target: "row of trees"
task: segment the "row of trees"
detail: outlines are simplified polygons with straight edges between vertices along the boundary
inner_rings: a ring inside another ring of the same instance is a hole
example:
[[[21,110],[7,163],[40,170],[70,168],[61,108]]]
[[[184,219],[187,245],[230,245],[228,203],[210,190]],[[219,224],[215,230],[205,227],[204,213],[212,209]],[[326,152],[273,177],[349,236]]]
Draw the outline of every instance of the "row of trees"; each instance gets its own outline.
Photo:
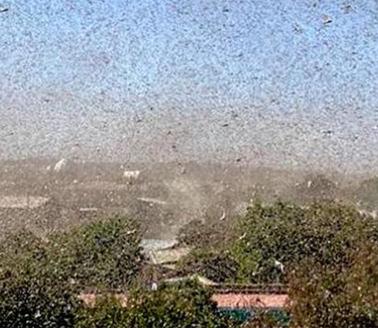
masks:
[[[139,227],[135,222],[126,218],[117,217],[84,226],[64,234],[58,234],[42,239],[25,230],[9,237],[2,242],[0,250],[0,327],[15,328],[116,328],[204,327],[223,328],[235,326],[236,322],[221,315],[217,310],[216,304],[211,300],[211,293],[195,282],[187,282],[173,286],[165,285],[153,292],[144,285],[147,265],[140,246],[141,236]],[[98,297],[94,307],[87,306],[80,300],[79,294],[86,291],[95,292]],[[121,292],[127,294],[127,305],[126,309],[116,298],[116,292]]]
[[[112,288],[127,288],[134,283],[143,267],[143,258],[140,248],[140,236],[135,222],[119,218],[95,223],[64,234],[50,236],[46,239],[41,239],[26,231],[10,236],[1,244],[0,255],[0,327],[73,327],[75,322],[75,312],[82,306],[76,296],[86,288],[90,288],[100,290]]]
[[[292,325],[296,327],[378,327],[378,222],[376,218],[362,214],[354,207],[332,202],[314,203],[305,207],[287,203],[279,202],[266,205],[258,203],[248,208],[247,214],[237,219],[234,223],[235,227],[222,246],[219,242],[215,248],[204,241],[193,245],[200,245],[180,263],[180,272],[195,271],[218,282],[265,283],[283,283],[288,285],[292,302],[289,308],[292,318]],[[191,241],[187,235],[182,241]],[[180,235],[186,235],[183,230]]]
[[[52,235],[45,239],[39,239],[27,231],[8,237],[0,246],[0,327],[43,327],[80,328],[105,327],[235,327],[238,323],[219,313],[210,298],[211,294],[194,282],[176,286],[162,286],[156,291],[147,290],[143,286],[146,262],[140,247],[141,236],[137,223],[127,219],[119,217],[84,226],[64,234]],[[355,208],[331,202],[316,203],[306,207],[279,202],[271,205],[256,204],[250,207],[245,215],[237,219],[224,242],[209,237],[223,234],[212,226],[207,234],[203,226],[206,238],[202,241],[198,240],[195,250],[179,264],[179,272],[200,273],[211,279],[221,282],[267,283],[280,282],[288,284],[291,302],[288,306],[292,327],[378,327],[378,221],[372,217],[360,214]],[[128,305],[125,309],[112,297],[100,298],[94,308],[85,307],[78,299],[78,294],[90,288],[100,294],[106,295],[105,291],[114,290],[128,293]],[[276,327],[276,321],[263,316],[249,323],[251,327]],[[192,243],[192,238],[185,238],[186,243]]]
[[[78,313],[76,328],[127,328],[131,327],[140,328],[178,328],[202,327],[217,328],[229,328],[236,327],[238,323],[220,314],[217,310],[216,304],[211,299],[211,293],[202,287],[195,281],[190,281],[172,285],[161,285],[158,290],[154,291],[138,288],[134,289],[129,293],[129,297],[126,308],[122,306],[117,299],[111,297],[104,297],[98,300],[95,307],[91,308],[82,308]]]

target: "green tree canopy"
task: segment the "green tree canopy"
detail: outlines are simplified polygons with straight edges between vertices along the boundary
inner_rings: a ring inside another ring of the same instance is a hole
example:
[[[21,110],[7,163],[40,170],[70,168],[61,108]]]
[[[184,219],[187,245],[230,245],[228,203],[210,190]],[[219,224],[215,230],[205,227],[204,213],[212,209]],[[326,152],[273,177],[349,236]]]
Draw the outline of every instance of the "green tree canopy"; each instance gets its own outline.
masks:
[[[376,240],[378,228],[377,220],[369,216],[362,215],[353,207],[333,202],[314,203],[306,208],[287,203],[278,202],[272,205],[263,205],[258,203],[250,207],[246,215],[240,220],[235,239],[231,246],[232,255],[238,262],[240,266],[239,279],[251,282],[264,282],[282,281],[288,269],[293,268],[306,258],[311,258],[321,264],[343,263],[348,252],[365,240]]]

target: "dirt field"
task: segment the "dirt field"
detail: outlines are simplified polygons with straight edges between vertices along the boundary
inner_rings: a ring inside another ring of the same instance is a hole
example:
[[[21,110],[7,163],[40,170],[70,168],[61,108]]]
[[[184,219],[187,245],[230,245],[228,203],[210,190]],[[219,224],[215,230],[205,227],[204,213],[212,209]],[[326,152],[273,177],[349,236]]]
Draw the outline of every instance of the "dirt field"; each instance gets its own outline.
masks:
[[[230,166],[208,163],[160,163],[150,164],[92,163],[63,161],[58,166],[60,159],[35,159],[20,161],[9,161],[0,163],[0,204],[1,236],[23,227],[30,229],[42,234],[57,230],[63,230],[105,216],[117,214],[128,215],[139,220],[147,238],[173,238],[180,227],[192,220],[199,219],[203,221],[235,216],[246,208],[251,199],[259,198],[264,201],[271,201],[277,199],[301,201],[326,196],[356,202],[357,198],[353,191],[359,186],[358,182],[363,178],[329,174],[321,178],[313,172],[294,172],[238,165]],[[125,172],[139,172],[137,177],[125,177]],[[42,198],[46,201],[35,207],[35,200]]]

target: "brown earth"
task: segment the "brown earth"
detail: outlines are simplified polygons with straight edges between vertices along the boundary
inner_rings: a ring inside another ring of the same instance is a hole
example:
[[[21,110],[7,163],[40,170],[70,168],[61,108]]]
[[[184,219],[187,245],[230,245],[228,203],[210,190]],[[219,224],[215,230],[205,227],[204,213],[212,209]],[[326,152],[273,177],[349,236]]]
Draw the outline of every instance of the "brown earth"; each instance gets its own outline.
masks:
[[[264,201],[272,201],[276,199],[303,201],[314,198],[327,196],[328,191],[331,198],[352,199],[353,190],[358,184],[360,177],[343,176],[339,174],[327,174],[310,184],[309,179],[316,180],[317,172],[275,170],[270,168],[235,165],[223,165],[211,163],[156,163],[152,164],[138,163],[137,164],[69,162],[58,172],[53,169],[59,159],[33,159],[20,161],[7,161],[0,163],[0,197],[8,199],[46,197],[50,200],[40,207],[15,206],[0,206],[1,232],[3,236],[8,233],[24,227],[41,234],[67,229],[73,226],[94,220],[99,217],[121,214],[136,218],[141,224],[147,238],[173,238],[181,226],[195,219],[203,221],[230,218],[242,212],[252,199],[259,198]],[[137,179],[128,179],[123,176],[124,170],[137,170],[141,172]]]

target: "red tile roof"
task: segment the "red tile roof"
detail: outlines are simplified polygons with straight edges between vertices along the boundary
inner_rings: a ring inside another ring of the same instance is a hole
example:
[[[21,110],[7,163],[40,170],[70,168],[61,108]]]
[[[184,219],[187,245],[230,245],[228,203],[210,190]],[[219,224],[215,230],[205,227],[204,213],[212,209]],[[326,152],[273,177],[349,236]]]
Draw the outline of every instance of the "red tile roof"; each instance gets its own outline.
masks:
[[[212,300],[215,301],[220,308],[282,308],[288,305],[288,295],[284,294],[253,294],[231,293],[224,294],[215,294],[212,296]],[[91,294],[80,294],[79,297],[87,306],[94,307],[96,300],[96,294]],[[120,300],[122,306],[127,306],[127,296],[124,294],[114,294],[115,297]]]
[[[250,294],[230,293],[225,294],[213,294],[212,299],[217,303],[218,307],[231,308],[282,308],[288,305],[288,295],[284,294]]]

